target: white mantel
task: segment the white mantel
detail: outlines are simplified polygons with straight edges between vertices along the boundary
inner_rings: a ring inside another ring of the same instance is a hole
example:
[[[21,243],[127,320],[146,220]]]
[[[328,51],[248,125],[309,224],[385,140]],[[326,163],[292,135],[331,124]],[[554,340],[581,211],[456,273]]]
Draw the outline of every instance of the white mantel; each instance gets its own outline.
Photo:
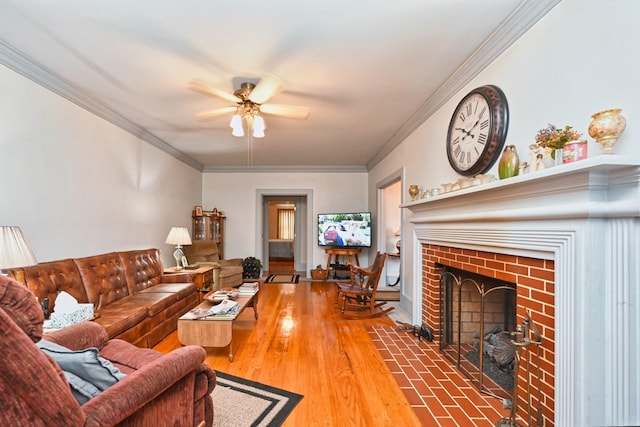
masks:
[[[640,424],[640,294],[638,290],[640,273],[640,160],[605,155],[585,160],[412,202],[401,206],[413,212],[410,221],[414,226],[414,256],[418,277],[420,273],[420,244],[435,244],[555,260],[555,426],[627,426]],[[414,289],[414,295],[421,295],[420,289]]]

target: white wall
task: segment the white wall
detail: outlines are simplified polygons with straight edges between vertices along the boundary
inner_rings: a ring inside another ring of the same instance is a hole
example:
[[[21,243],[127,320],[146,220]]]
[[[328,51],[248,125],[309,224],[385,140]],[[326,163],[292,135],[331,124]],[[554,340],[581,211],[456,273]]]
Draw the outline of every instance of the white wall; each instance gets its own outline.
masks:
[[[509,104],[510,120],[506,144],[515,144],[522,161],[527,160],[528,145],[533,143],[537,131],[550,123],[560,126],[570,125],[582,132],[589,141],[589,157],[601,154],[601,147],[589,137],[587,130],[593,113],[610,108],[622,108],[627,121],[627,129],[619,139],[615,149],[616,154],[640,157],[640,133],[637,116],[640,111],[640,83],[637,76],[640,68],[640,52],[637,48],[638,32],[635,18],[640,16],[640,2],[633,0],[616,0],[605,2],[597,0],[564,0],[509,49],[432,116],[388,156],[369,172],[369,194],[373,194],[377,182],[404,165],[406,170],[402,193],[404,202],[408,202],[408,184],[416,184],[430,188],[460,178],[448,164],[445,143],[449,121],[452,113],[460,99],[473,88],[487,84],[496,84],[505,92]],[[411,302],[417,285],[414,281],[415,262],[409,250],[403,252],[402,262],[404,263],[403,291]],[[405,215],[403,243],[413,240],[413,229],[410,223],[411,213],[407,211]],[[488,172],[497,175],[497,164]],[[405,299],[402,306],[409,305]]]
[[[179,225],[191,227],[191,210],[200,201],[202,184],[200,172],[6,68],[0,65],[0,115],[2,122],[0,133],[0,152],[3,160],[0,169],[0,225],[16,225],[21,227],[39,261],[86,256],[112,251],[156,247],[162,250],[164,263],[174,264],[170,246],[163,244],[170,228]]]
[[[287,195],[287,190],[296,189],[313,190],[312,213],[313,223],[308,237],[312,243],[312,260],[310,269],[319,264],[326,265],[326,254],[316,243],[317,213],[333,212],[366,211],[368,206],[367,195],[367,173],[214,173],[203,173],[203,205],[207,210],[216,207],[226,213],[226,231],[228,238],[225,244],[225,258],[243,258],[249,256],[260,256],[256,252],[256,240],[263,237],[257,235],[256,220],[260,206],[256,206],[256,191],[261,190],[282,190],[282,195]],[[369,259],[365,256],[360,260],[363,264]]]

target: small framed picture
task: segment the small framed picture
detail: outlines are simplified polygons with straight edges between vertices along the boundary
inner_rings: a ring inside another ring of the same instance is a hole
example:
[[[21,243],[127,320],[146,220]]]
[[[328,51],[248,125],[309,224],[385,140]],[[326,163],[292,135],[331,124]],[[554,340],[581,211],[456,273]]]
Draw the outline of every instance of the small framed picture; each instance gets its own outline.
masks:
[[[189,267],[187,266],[189,265],[186,257],[186,256],[182,256],[181,260],[181,264],[183,268]]]
[[[202,206],[195,206],[195,211],[194,209],[195,215],[196,216],[202,216],[203,214],[203,210]]]

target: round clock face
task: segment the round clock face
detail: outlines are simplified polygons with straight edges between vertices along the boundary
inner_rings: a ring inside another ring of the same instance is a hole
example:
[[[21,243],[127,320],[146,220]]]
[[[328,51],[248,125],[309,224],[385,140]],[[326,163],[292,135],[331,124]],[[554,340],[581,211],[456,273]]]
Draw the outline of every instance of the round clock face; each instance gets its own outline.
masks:
[[[447,157],[454,170],[463,176],[472,176],[483,173],[490,169],[498,158],[505,142],[508,125],[508,107],[506,99],[503,93],[498,87],[490,85],[474,89],[461,100],[453,114],[450,123],[447,138]]]

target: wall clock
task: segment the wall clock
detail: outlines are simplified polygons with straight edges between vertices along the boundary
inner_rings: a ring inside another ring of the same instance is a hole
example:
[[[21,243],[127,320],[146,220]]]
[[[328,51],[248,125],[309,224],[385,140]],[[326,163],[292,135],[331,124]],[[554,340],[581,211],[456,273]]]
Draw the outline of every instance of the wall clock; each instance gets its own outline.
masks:
[[[485,172],[492,167],[500,155],[506,139],[508,124],[508,106],[506,98],[501,89],[493,85],[485,85],[472,90],[460,101],[453,114],[449,126],[447,140],[447,154],[449,162],[455,171],[464,176],[474,176]]]

